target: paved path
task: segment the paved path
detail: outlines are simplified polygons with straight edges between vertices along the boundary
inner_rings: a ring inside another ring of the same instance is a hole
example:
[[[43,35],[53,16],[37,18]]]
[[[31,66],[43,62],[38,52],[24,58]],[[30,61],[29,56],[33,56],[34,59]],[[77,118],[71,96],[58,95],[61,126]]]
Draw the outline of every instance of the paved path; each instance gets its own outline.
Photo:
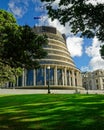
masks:
[[[45,90],[41,89],[0,89],[0,95],[3,94],[47,94],[48,92],[48,91],[46,88]],[[55,90],[51,90],[51,93],[56,94],[73,94],[77,92],[74,90],[57,90],[53,89]],[[104,90],[88,90],[88,94],[104,94]],[[85,90],[80,90],[80,94],[87,94],[87,91]]]

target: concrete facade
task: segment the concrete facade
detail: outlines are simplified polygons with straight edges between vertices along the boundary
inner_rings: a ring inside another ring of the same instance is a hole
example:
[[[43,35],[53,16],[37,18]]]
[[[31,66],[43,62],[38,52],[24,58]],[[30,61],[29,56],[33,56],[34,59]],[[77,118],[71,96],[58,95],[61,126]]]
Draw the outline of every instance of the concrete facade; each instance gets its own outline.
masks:
[[[60,88],[79,89],[83,89],[82,86],[82,79],[80,70],[77,68],[76,67],[73,61],[67,48],[66,43],[65,35],[60,33],[57,29],[53,27],[41,26],[39,27],[35,27],[34,26],[33,31],[38,34],[43,34],[47,35],[48,39],[48,45],[44,46],[44,48],[48,53],[47,57],[39,61],[41,66],[41,68],[32,70],[28,70],[24,69],[24,71],[22,77],[19,77],[17,81],[16,86],[18,88],[22,88],[20,87],[27,88],[47,88],[48,83],[48,81],[51,88]]]
[[[91,72],[82,73],[82,83],[84,88],[90,90],[104,90],[104,70],[101,69]]]

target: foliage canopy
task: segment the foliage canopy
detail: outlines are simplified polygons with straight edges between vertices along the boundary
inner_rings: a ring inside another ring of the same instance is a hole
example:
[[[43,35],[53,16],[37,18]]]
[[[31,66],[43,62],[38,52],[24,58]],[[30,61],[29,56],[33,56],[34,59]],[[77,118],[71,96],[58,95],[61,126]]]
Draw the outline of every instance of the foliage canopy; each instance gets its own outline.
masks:
[[[22,68],[31,69],[40,67],[39,63],[39,59],[44,58],[47,54],[47,53],[43,48],[43,46],[47,44],[47,37],[44,35],[38,35],[33,32],[31,27],[27,25],[23,26],[19,26],[16,22],[16,20],[11,13],[8,12],[4,10],[0,10],[0,67],[1,69],[0,74],[0,78],[4,76],[5,80],[3,79],[2,82],[10,78],[8,77],[14,74],[15,75],[21,74],[18,72],[18,68]],[[4,73],[3,71],[5,71],[5,75]],[[23,70],[21,69],[19,69],[19,70]]]
[[[3,10],[0,10],[0,60],[5,64],[7,64],[11,66],[11,67],[15,67],[15,68],[19,67],[26,68],[35,68],[39,67],[39,63],[38,60],[45,57],[47,54],[43,48],[44,45],[47,44],[47,40],[46,36],[40,35],[35,34],[32,30],[28,25],[22,26],[17,25],[16,22],[15,18],[9,13]]]
[[[45,4],[48,11],[48,15],[53,19],[51,20],[57,19],[59,20],[61,24],[65,25],[67,22],[71,28],[71,32],[75,33],[73,34],[78,34],[79,32],[80,36],[83,36],[89,38],[93,38],[95,35],[100,41],[104,42],[104,4],[98,3],[97,0],[96,1],[95,0],[96,4],[93,4],[88,1],[90,0],[60,0],[59,3],[54,0],[40,0],[43,2],[47,2],[47,4]],[[104,52],[104,46],[101,46],[101,55],[103,54],[102,52]]]

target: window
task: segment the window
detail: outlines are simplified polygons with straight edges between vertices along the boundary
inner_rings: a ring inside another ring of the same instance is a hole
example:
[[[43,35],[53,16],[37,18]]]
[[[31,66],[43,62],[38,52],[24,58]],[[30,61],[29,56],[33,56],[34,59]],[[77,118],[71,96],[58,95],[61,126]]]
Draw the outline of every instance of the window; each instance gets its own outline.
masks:
[[[46,69],[46,79],[48,85],[48,79],[50,81],[50,85],[54,85],[54,69],[52,68],[48,69],[50,70]],[[48,76],[49,76],[49,77],[48,78]]]
[[[44,85],[44,69],[42,68],[40,68],[36,70],[36,85]]]
[[[96,79],[96,83],[98,83],[98,79]]]
[[[99,86],[97,84],[97,89],[99,89]]]
[[[26,85],[29,86],[33,85],[33,70],[27,70],[27,75],[26,76],[27,80],[26,81]]]
[[[58,85],[62,85],[62,69],[57,69],[57,75]]]

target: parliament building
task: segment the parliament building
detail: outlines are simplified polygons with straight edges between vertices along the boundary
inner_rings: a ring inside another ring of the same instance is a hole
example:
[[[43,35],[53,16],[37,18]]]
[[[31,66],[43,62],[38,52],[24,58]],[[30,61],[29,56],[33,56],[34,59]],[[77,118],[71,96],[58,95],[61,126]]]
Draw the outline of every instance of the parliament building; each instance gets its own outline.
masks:
[[[80,70],[77,68],[76,67],[71,56],[66,44],[66,40],[65,35],[60,33],[56,28],[47,26],[39,26],[33,28],[34,33],[41,34],[46,34],[48,38],[48,45],[44,46],[44,48],[48,53],[47,57],[44,58],[39,61],[41,66],[41,68],[32,70],[27,70],[25,69],[22,75],[22,76],[17,79],[16,88],[42,88],[44,89],[48,87],[48,82],[50,86],[50,88],[54,89],[83,89],[82,86],[82,79]]]

